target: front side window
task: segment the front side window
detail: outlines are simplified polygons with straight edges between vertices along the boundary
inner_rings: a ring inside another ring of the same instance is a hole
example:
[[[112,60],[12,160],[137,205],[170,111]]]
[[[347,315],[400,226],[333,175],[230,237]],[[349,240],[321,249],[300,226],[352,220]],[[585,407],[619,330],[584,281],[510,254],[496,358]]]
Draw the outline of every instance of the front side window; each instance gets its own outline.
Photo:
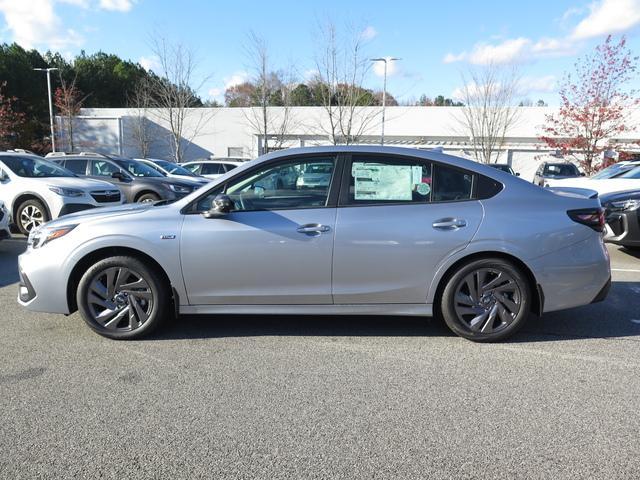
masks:
[[[253,170],[247,174],[232,180],[227,184],[225,192],[234,203],[234,211],[270,210],[310,208],[319,208],[327,205],[335,161],[333,156],[306,157]],[[206,196],[199,200],[196,206],[198,212],[209,210],[216,195],[223,190],[215,189]]]
[[[161,178],[166,176],[165,174],[155,170],[148,165],[141,162],[130,160],[119,160],[118,163],[122,169],[126,171],[130,174],[135,177],[152,177]]]
[[[203,164],[202,169],[202,175],[222,175],[222,174],[226,173],[223,165],[221,164]]]
[[[183,165],[184,168],[189,171],[195,175],[199,175],[200,174],[201,164],[197,163],[193,164],[191,164]]]
[[[409,203],[426,203],[431,200],[432,192],[432,167],[430,162],[419,159],[384,157],[386,156],[374,156],[354,155],[349,174],[349,181],[347,203],[352,204]]]
[[[103,160],[96,160],[91,162],[91,175],[93,176],[112,177],[113,173],[121,171],[122,170],[110,162]]]
[[[74,177],[75,175],[70,171],[50,161],[33,156],[2,156],[0,158],[11,171],[18,176],[23,177],[35,178],[50,177]]]

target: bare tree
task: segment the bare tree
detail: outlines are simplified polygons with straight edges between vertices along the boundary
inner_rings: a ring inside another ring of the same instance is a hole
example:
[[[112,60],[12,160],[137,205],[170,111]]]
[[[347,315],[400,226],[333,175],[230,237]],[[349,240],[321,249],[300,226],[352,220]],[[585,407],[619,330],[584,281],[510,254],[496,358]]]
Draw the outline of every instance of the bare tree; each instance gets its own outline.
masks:
[[[260,135],[261,143],[259,154],[267,153],[272,149],[281,148],[284,142],[292,120],[291,109],[291,87],[293,80],[291,74],[286,74],[282,71],[274,71],[270,64],[270,58],[267,44],[265,40],[254,32],[250,32],[246,49],[247,56],[250,62],[250,66],[253,71],[253,77],[249,83],[253,90],[252,108],[246,111],[245,117],[253,129]]]
[[[66,132],[68,146],[70,151],[74,151],[76,146],[74,139],[74,118],[79,114],[84,102],[89,95],[84,95],[76,86],[77,75],[70,83],[60,74],[60,87],[57,88],[54,94],[54,103],[62,119],[63,125],[63,132]]]
[[[505,137],[509,129],[518,123],[519,111],[515,103],[519,88],[519,77],[516,70],[502,68],[496,65],[491,64],[479,70],[470,70],[468,75],[462,75],[463,85],[460,96],[463,103],[461,123],[472,144],[474,156],[479,163],[490,163],[497,160],[505,143]]]
[[[376,110],[359,108],[376,105],[376,100],[371,91],[364,88],[363,84],[371,65],[364,51],[365,39],[361,32],[352,31],[345,38],[339,35],[335,23],[328,21],[321,28],[318,37],[320,42],[316,60],[317,75],[312,85],[326,112],[328,125],[324,129],[332,144],[346,144],[357,143],[360,138],[368,129],[379,114]]]
[[[193,140],[199,135],[202,129],[212,118],[214,114],[214,110],[199,108],[202,104],[196,93],[209,78],[204,76],[197,84],[196,79],[197,62],[193,51],[181,44],[170,44],[165,38],[157,37],[152,39],[151,48],[159,63],[159,70],[156,75],[150,75],[151,96],[153,112],[168,125],[170,133],[169,138],[169,148],[174,161],[179,162],[183,161],[185,154]]]
[[[130,117],[131,126],[130,133],[134,145],[143,159],[149,156],[154,139],[151,127],[151,122],[149,118],[150,110],[153,105],[152,87],[148,78],[142,78],[135,86],[128,96],[127,99],[128,106],[132,109],[133,113]]]

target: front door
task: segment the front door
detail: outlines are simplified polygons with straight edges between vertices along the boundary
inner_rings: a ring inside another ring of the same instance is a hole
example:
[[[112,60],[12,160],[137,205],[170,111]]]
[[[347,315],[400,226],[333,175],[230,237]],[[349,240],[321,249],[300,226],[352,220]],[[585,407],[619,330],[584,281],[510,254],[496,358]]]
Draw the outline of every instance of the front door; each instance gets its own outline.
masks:
[[[331,285],[332,254],[335,229],[336,208],[330,200],[334,188],[333,181],[309,187],[302,182],[303,175],[318,163],[335,172],[336,160],[333,156],[304,156],[259,166],[215,189],[196,201],[185,216],[181,236],[181,259],[184,279],[189,301],[191,305],[218,304],[332,304]],[[205,218],[201,213],[211,208],[212,202],[216,195],[225,192],[235,204],[234,210],[223,217]]]
[[[389,304],[422,304],[426,303],[427,289],[440,262],[452,253],[463,248],[471,241],[483,217],[483,208],[471,193],[475,174],[416,158],[385,155],[354,155],[352,163],[345,166],[344,180],[338,209],[333,262],[333,294],[335,304]]]

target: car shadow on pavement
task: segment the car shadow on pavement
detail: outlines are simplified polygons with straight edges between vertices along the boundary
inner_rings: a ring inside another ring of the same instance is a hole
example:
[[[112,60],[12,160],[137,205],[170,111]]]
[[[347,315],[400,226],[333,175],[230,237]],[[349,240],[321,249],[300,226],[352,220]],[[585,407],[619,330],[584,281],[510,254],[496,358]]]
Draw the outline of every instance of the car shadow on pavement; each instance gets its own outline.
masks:
[[[22,253],[26,248],[26,238],[12,238],[6,240],[0,241],[0,287],[4,287],[19,282],[18,265],[18,255]]]
[[[330,336],[429,337],[450,337],[454,336],[442,322],[432,318],[391,316],[317,316],[295,315],[280,316],[274,315],[186,315],[170,322],[160,331],[147,339],[152,340],[171,340],[228,337],[273,336]],[[640,282],[613,282],[611,292],[604,302],[558,312],[547,313],[540,318],[532,315],[528,322],[520,332],[506,341],[512,343],[562,341],[589,338],[615,338],[626,337],[640,341]]]

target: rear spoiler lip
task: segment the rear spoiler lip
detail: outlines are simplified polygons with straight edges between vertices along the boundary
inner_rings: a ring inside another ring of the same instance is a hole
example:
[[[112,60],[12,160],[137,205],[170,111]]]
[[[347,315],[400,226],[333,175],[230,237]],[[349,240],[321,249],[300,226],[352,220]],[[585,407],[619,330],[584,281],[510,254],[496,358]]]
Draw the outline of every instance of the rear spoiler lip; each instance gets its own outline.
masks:
[[[565,196],[578,197],[583,198],[594,199],[598,198],[598,192],[594,190],[582,188],[572,187],[566,187],[559,186],[555,187],[546,187],[546,189],[554,193]]]

